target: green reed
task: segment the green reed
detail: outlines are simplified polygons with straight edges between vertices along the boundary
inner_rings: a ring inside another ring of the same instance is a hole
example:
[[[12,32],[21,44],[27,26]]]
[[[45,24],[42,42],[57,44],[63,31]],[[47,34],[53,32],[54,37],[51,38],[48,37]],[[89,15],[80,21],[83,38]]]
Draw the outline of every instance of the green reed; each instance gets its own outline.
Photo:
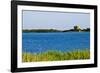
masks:
[[[55,61],[68,60],[75,60],[88,59],[90,58],[90,51],[88,50],[79,50],[67,52],[56,51],[54,50],[50,50],[50,51],[39,53],[30,53],[24,52],[22,55],[22,61],[25,62],[32,62],[45,61]]]

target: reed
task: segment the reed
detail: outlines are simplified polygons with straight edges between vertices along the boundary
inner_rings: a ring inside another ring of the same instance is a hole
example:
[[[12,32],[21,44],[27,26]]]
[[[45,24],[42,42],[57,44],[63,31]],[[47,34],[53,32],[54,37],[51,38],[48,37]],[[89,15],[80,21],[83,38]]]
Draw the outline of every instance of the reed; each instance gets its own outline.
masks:
[[[23,52],[22,55],[22,61],[25,62],[33,62],[46,61],[55,61],[68,60],[77,60],[86,59],[90,59],[90,51],[88,50],[79,50],[68,52],[54,51],[56,50],[50,50],[50,51],[39,53],[35,54],[37,53],[31,53]]]

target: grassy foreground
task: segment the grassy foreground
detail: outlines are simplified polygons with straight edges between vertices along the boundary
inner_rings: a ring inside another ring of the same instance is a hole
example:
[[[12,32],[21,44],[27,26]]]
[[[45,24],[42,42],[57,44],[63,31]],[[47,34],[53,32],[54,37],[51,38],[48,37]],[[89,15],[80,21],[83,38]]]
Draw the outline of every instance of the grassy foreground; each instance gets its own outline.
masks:
[[[32,62],[45,61],[55,61],[68,60],[76,60],[85,59],[89,59],[90,57],[90,51],[88,50],[78,50],[76,51],[68,52],[54,51],[49,51],[41,53],[36,54],[32,53],[34,54],[30,53],[25,53],[25,51],[22,55],[22,62]]]

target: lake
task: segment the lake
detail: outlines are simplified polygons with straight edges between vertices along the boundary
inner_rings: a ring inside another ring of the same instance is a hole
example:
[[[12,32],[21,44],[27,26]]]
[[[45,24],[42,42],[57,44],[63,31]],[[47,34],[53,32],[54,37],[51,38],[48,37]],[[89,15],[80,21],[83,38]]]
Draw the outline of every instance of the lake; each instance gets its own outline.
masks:
[[[22,51],[24,52],[37,53],[44,52],[50,50],[65,51],[71,51],[79,49],[79,50],[90,49],[90,32],[58,32],[42,33],[30,32],[26,33],[28,32],[23,32],[22,35]]]

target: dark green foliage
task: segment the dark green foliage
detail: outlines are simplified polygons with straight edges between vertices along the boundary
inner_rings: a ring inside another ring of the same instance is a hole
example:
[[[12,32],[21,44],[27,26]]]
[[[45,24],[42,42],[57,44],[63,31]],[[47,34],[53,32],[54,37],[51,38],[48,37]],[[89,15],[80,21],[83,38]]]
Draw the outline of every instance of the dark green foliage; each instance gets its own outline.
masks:
[[[50,29],[33,29],[29,30],[23,30],[23,32],[62,32],[60,30]]]
[[[73,31],[77,32],[81,32],[79,31],[84,32],[90,31],[90,28],[82,29],[77,28],[79,27],[75,27],[75,29],[63,30],[50,29],[29,29],[31,30],[27,29],[24,29],[21,31],[26,32],[72,32],[70,31],[75,32]]]

